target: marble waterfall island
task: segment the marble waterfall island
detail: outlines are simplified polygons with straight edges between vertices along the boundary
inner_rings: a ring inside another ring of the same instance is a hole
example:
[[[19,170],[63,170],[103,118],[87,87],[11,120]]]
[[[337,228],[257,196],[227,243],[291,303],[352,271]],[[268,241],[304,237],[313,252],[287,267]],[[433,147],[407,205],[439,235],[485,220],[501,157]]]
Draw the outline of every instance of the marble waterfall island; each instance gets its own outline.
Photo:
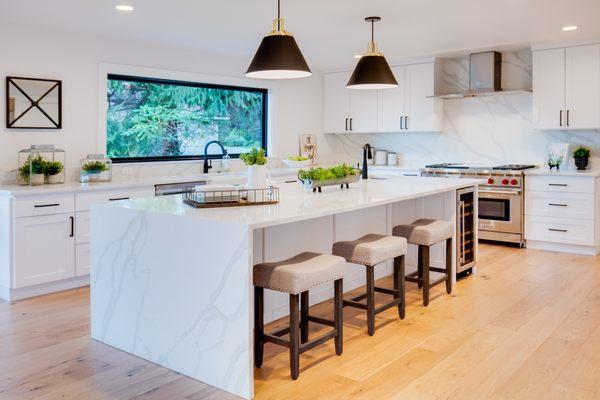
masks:
[[[367,233],[390,233],[394,225],[425,217],[449,220],[456,224],[456,190],[477,185],[481,181],[468,179],[401,177],[383,180],[375,179],[363,180],[347,189],[327,188],[321,193],[306,192],[297,182],[280,186],[281,202],[275,205],[210,209],[196,209],[182,203],[181,196],[150,197],[93,205],[91,211],[91,306],[92,338],[137,356],[247,399],[254,396],[252,350],[253,309],[252,266],[258,262],[284,259],[303,251],[330,253],[334,241],[353,239]],[[288,295],[266,291],[265,322],[286,316],[288,308]],[[344,284],[345,291],[364,285],[364,269],[348,264]],[[311,304],[333,297],[332,287],[324,286],[311,293]],[[443,264],[443,248],[434,248],[431,257],[432,265]],[[376,278],[391,274],[391,265],[378,265]],[[408,268],[416,263],[416,253],[413,248],[406,259]]]

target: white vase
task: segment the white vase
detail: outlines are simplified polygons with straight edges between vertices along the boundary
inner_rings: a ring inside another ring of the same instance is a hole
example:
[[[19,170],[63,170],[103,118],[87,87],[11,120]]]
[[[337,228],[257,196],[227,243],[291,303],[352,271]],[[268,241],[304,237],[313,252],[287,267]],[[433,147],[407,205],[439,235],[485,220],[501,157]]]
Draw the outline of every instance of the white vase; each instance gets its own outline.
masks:
[[[45,175],[43,174],[31,174],[30,177],[30,184],[33,186],[43,185],[45,182]]]
[[[270,174],[266,165],[249,165],[247,172],[247,189],[260,189],[267,188],[269,185]]]
[[[53,184],[62,183],[62,175],[60,174],[56,174],[54,175],[49,175],[48,178],[48,182],[49,184]]]

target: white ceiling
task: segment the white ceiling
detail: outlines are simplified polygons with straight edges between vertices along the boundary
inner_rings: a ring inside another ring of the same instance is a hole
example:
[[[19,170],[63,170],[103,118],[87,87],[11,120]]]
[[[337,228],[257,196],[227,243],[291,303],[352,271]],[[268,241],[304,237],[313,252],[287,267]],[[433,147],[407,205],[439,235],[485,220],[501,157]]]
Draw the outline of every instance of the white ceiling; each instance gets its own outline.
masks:
[[[380,15],[384,20],[376,26],[376,39],[390,61],[417,57],[496,47],[600,38],[600,0],[282,0],[282,10],[289,30],[293,32],[312,69],[328,70],[354,65],[353,55],[364,51],[369,38],[369,27],[362,19],[368,15]],[[276,6],[276,0],[30,0],[7,0],[0,2],[0,21],[114,38],[187,48],[200,51],[224,53],[245,56],[250,60],[262,36],[270,29]],[[118,12],[113,7],[118,4],[130,4],[136,8],[132,13]],[[573,32],[562,32],[561,26],[579,24],[580,30]]]

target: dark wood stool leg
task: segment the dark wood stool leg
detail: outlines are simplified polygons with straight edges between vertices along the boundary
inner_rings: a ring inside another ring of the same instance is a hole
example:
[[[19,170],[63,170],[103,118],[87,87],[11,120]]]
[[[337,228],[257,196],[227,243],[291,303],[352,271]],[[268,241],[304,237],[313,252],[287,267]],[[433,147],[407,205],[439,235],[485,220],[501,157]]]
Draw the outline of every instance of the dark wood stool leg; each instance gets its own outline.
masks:
[[[299,375],[299,355],[300,339],[299,335],[300,331],[299,324],[299,295],[295,294],[290,294],[290,332],[289,336],[290,340],[290,360],[291,376],[295,381]]]
[[[335,338],[335,347],[337,355],[342,355],[343,349],[343,283],[343,279],[339,279],[334,282],[334,323],[337,334]]]
[[[405,256],[399,256],[394,259],[394,290],[398,291],[398,293],[394,295],[394,298],[400,298],[402,302],[398,304],[398,311],[400,319],[404,319],[405,315]]]
[[[309,336],[309,323],[308,319],[309,311],[309,293],[310,292],[306,291],[301,294],[301,315],[300,319],[301,335],[301,343],[307,343]]]
[[[446,240],[446,275],[447,273],[446,290],[449,295],[452,291],[452,259],[453,255],[452,242],[452,238],[450,238]]]
[[[418,282],[418,288],[420,289],[424,286],[422,285],[423,273],[423,246],[419,245],[418,246],[418,272],[417,277],[419,278],[420,282]]]
[[[374,279],[374,266],[366,266],[367,293],[367,316],[368,334],[373,336],[375,331],[375,302]]]
[[[428,307],[429,301],[430,279],[429,267],[430,259],[430,246],[419,246],[423,248],[422,253],[422,264],[423,286],[423,305]]]
[[[255,324],[254,333],[254,353],[255,367],[260,368],[263,363],[264,343],[263,339],[264,329],[264,289],[261,287],[254,287],[254,320]]]

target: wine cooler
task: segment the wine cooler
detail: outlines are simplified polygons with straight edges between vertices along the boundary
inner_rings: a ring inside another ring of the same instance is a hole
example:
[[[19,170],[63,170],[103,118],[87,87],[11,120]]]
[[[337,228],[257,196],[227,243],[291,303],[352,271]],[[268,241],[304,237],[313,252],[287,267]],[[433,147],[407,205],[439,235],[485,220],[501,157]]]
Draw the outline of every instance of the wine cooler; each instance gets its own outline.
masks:
[[[475,265],[476,257],[477,229],[477,203],[475,200],[475,187],[470,187],[457,190],[457,229],[456,254],[457,258],[456,263],[456,270],[457,274],[469,270]]]

